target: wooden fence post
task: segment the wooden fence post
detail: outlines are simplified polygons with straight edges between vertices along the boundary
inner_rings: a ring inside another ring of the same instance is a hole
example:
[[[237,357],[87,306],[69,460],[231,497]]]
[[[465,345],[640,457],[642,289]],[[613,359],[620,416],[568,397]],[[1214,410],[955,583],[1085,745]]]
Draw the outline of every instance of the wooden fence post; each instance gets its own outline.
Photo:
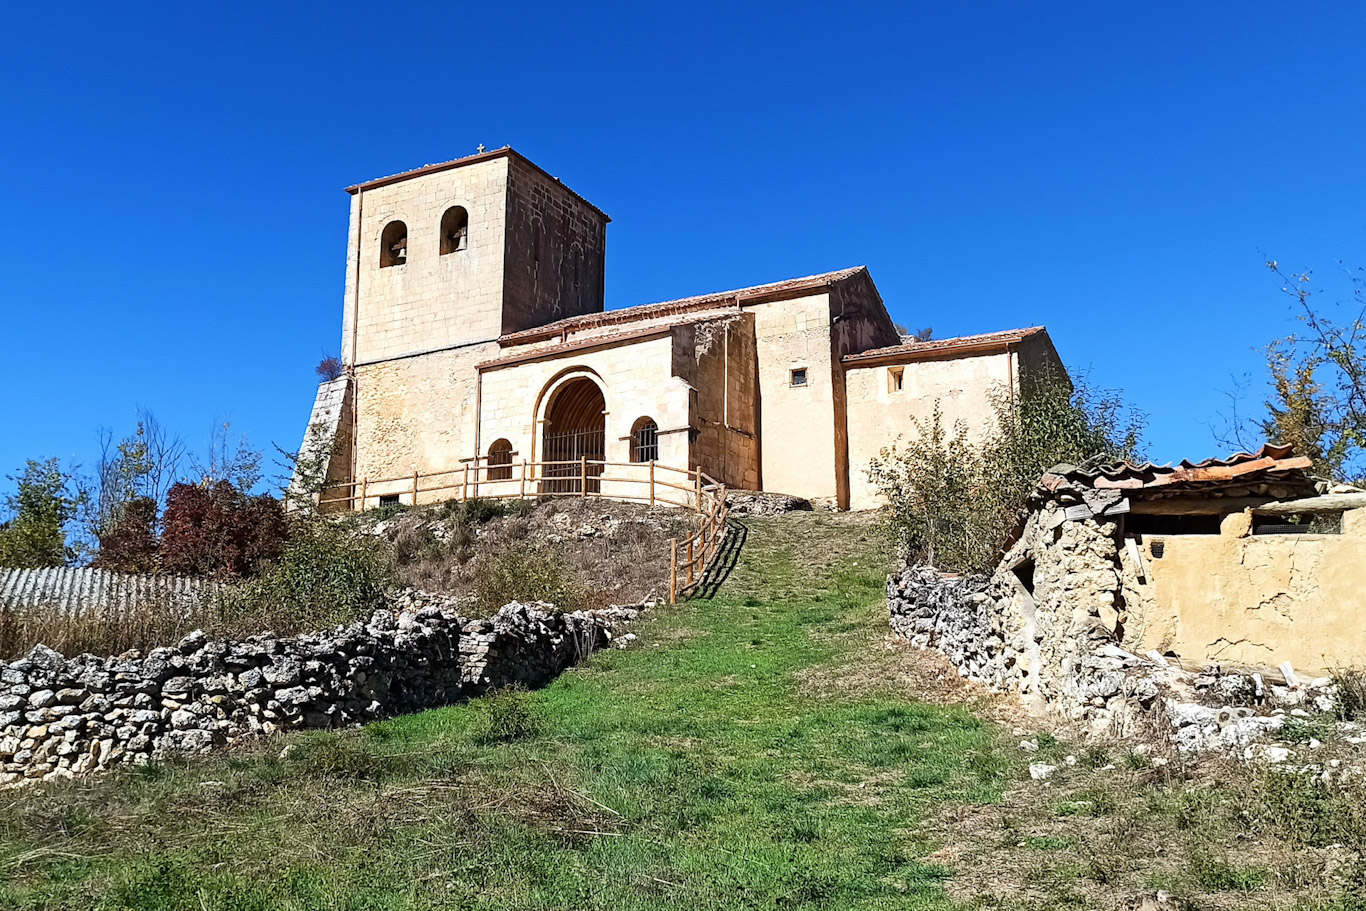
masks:
[[[468,462],[463,465],[462,488],[462,493],[461,498],[463,502],[468,499],[469,473],[469,465]]]
[[[412,505],[416,506],[418,502],[419,473],[415,471],[413,476],[412,499]]]
[[[694,547],[695,542],[694,538],[689,538],[688,543],[688,585],[691,586],[694,580],[694,562],[695,558]]]
[[[581,456],[581,493],[583,498],[587,498],[588,494],[586,460],[586,456]]]
[[[677,539],[673,538],[670,542],[670,604],[676,603],[677,585]]]
[[[649,464],[649,501],[652,508],[656,505],[655,502],[655,460],[651,460]]]
[[[527,465],[527,461],[524,457],[522,461],[522,465],[520,487],[520,498],[525,499],[526,495]]]
[[[362,512],[364,511],[368,488],[368,478],[362,478],[361,496],[358,511]]]

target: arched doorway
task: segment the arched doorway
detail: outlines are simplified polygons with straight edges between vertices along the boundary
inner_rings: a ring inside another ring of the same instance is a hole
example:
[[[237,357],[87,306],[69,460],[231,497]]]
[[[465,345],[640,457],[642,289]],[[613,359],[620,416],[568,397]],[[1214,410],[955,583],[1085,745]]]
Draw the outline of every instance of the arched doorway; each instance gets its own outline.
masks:
[[[553,391],[546,409],[542,437],[542,461],[546,463],[543,470],[545,493],[583,493],[583,466],[587,463],[588,493],[599,493],[605,450],[605,400],[600,385],[585,377],[576,377]]]

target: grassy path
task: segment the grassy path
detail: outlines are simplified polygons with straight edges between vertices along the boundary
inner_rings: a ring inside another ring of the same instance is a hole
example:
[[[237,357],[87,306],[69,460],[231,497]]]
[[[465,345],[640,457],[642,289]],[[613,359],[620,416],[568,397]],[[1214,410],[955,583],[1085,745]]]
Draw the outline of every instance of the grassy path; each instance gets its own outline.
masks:
[[[0,794],[0,908],[249,909],[924,909],[957,907],[947,889],[975,896],[970,908],[1131,908],[1158,887],[1193,897],[1169,908],[1361,908],[1337,888],[1350,857],[1340,845],[1366,828],[1324,828],[1353,807],[1242,780],[1149,765],[1139,757],[1069,746],[1044,733],[1037,753],[1021,753],[1018,736],[980,720],[961,700],[936,698],[960,685],[927,655],[887,647],[882,552],[875,528],[853,516],[809,515],[749,522],[748,544],[717,598],[660,609],[638,626],[633,648],[602,653],[545,689],[397,718],[356,731],[301,735],[242,754]],[[1024,767],[1039,758],[1062,767],[1049,782],[1030,782]],[[1260,821],[1274,798],[1283,802],[1265,829]]]
[[[882,565],[874,529],[840,518],[752,520],[747,547],[717,598],[661,610],[640,627],[637,647],[608,653],[524,699],[493,699],[391,720],[363,731],[298,737],[283,760],[278,748],[190,765],[169,765],[18,796],[2,816],[0,907],[245,908],[912,908],[944,906],[941,868],[922,862],[916,826],[926,805],[997,797],[1002,764],[991,759],[989,729],[962,708],[929,706],[840,686],[840,677],[869,678],[854,652],[883,634]]]

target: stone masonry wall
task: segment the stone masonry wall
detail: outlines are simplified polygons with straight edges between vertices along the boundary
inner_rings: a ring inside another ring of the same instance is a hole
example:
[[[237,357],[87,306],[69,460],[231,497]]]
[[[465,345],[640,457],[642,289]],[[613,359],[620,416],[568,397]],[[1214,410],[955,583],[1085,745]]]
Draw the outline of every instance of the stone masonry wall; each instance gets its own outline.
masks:
[[[112,658],[83,655],[69,659],[41,645],[21,660],[0,666],[0,785],[77,775],[128,763],[141,763],[176,753],[198,753],[223,745],[291,729],[336,727],[444,704],[509,684],[539,685],[610,641],[612,623],[635,618],[634,609],[563,613],[548,605],[511,603],[490,619],[468,620],[440,607],[376,612],[370,621],[319,633],[279,639],[266,634],[241,641],[210,640],[197,631],[174,646]]]

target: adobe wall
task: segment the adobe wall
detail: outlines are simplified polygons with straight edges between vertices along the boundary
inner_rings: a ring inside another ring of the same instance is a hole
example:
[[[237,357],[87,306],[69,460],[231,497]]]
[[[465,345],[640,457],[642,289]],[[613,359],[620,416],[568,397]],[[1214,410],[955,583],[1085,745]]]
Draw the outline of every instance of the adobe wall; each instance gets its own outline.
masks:
[[[1141,649],[1155,648],[1207,663],[1274,666],[1288,660],[1295,669],[1324,674],[1335,668],[1366,665],[1366,637],[1362,623],[1363,594],[1366,590],[1366,509],[1344,512],[1341,534],[1249,535],[1249,516],[1237,513],[1225,519],[1219,535],[1162,536],[1162,557],[1153,559],[1151,538],[1145,538],[1140,552],[1149,577],[1143,591],[1145,608],[1152,613],[1143,624]]]
[[[754,314],[758,362],[760,458],[762,489],[836,503],[839,495],[835,388],[843,380],[837,364],[832,362],[829,295],[823,291],[809,296],[745,305],[745,310]],[[791,385],[791,370],[805,367],[807,378],[806,386]]]
[[[364,364],[386,358],[496,338],[501,333],[504,274],[504,236],[507,214],[508,157],[499,157],[358,192],[352,195],[344,315],[343,358],[349,364]],[[455,205],[464,206],[469,216],[467,249],[440,254],[440,221],[445,210]],[[395,220],[402,220],[408,228],[407,263],[381,268],[380,239],[385,226]],[[353,354],[353,321],[357,328]],[[357,297],[360,302],[359,314],[354,313]]]
[[[877,508],[882,503],[876,488],[869,482],[867,469],[872,459],[901,436],[911,437],[917,434],[914,421],[929,424],[937,401],[947,430],[960,421],[969,440],[982,440],[995,425],[996,414],[992,404],[992,390],[1006,390],[1013,379],[1012,354],[997,353],[930,360],[918,360],[862,366],[849,365],[845,372],[847,399],[851,496],[851,509]],[[893,391],[888,376],[893,368],[904,370],[901,391]]]

